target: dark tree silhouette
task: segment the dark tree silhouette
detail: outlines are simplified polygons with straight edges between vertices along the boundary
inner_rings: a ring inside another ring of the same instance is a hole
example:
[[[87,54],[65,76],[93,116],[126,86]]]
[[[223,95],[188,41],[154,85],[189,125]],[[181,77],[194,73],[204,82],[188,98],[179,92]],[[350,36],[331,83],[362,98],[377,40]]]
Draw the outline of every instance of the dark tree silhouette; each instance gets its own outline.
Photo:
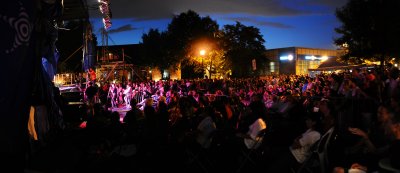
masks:
[[[341,36],[334,40],[337,45],[342,46],[346,50],[342,58],[343,60],[347,61],[353,59],[359,61],[363,59],[376,60],[380,60],[382,65],[384,61],[394,57],[400,57],[400,43],[398,39],[400,36],[400,16],[397,11],[400,7],[400,1],[396,0],[349,0],[346,5],[336,10],[336,16],[342,23],[342,25],[334,30]]]
[[[254,72],[252,69],[252,60],[256,58],[257,65],[257,69],[263,66],[263,62],[266,61],[265,54],[265,48],[263,44],[265,41],[258,28],[251,26],[246,26],[237,21],[235,25],[225,25],[223,31],[223,43],[225,51],[227,51],[227,58],[230,59],[233,64],[232,77],[248,77],[252,75],[256,75],[257,71]]]

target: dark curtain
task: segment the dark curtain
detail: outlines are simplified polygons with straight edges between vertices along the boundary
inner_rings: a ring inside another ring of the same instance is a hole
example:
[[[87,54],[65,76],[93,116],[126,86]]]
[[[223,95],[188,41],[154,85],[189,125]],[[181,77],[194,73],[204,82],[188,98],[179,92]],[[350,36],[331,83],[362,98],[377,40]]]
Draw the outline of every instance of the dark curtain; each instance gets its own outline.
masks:
[[[32,88],[35,60],[37,56],[36,51],[36,37],[34,33],[34,24],[36,19],[35,12],[35,1],[29,0],[21,0],[17,1],[8,1],[0,6],[0,61],[0,78],[1,82],[0,87],[0,147],[1,167],[5,170],[13,170],[10,172],[22,172],[24,167],[25,153],[28,144],[27,123],[29,115],[29,108]]]

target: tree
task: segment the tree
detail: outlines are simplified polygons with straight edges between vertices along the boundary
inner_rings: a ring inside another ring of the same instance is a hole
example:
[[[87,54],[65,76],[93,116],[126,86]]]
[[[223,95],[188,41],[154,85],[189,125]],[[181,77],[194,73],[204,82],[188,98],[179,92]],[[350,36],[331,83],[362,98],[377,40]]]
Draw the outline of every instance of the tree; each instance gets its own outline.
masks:
[[[192,68],[193,63],[190,59],[190,57],[197,56],[199,48],[195,46],[200,42],[207,42],[211,44],[215,43],[214,33],[218,33],[218,24],[209,17],[201,17],[195,12],[190,10],[185,13],[181,13],[181,14],[174,17],[168,27],[166,39],[167,39],[167,51],[168,49],[167,58],[173,62],[181,62],[182,74],[182,78],[190,78],[194,76],[184,76],[190,74],[185,72],[184,68]],[[208,45],[211,47],[213,45]]]
[[[225,76],[230,69],[231,67],[231,63],[225,56],[226,52],[222,49],[217,47],[214,47],[211,49],[206,50],[204,55],[200,55],[194,56],[189,58],[189,60],[192,60],[194,65],[193,68],[193,72],[191,73],[196,73],[196,76],[200,77],[204,77],[206,74],[209,78],[214,77],[218,78],[222,76]]]
[[[234,25],[225,25],[222,31],[219,30],[218,24],[209,17],[201,17],[195,12],[190,10],[174,17],[168,27],[167,31],[159,34],[158,30],[150,30],[148,34],[144,34],[142,37],[146,52],[145,57],[151,65],[168,67],[180,64],[182,72],[182,78],[197,78],[204,74],[203,70],[206,69],[211,74],[224,76],[229,71],[233,71],[233,76],[238,77],[247,77],[253,74],[257,74],[260,68],[266,60],[264,55],[265,51],[263,44],[265,42],[258,28],[251,26],[245,26],[238,22]],[[251,63],[254,58],[257,62],[257,71],[253,71],[251,67]],[[200,49],[206,49],[207,54],[206,57],[200,57],[199,52]]]
[[[144,54],[142,58],[143,64],[149,66],[154,67],[158,67],[162,74],[163,70],[168,69],[170,65],[174,62],[169,59],[167,59],[166,40],[166,33],[164,32],[160,33],[157,29],[150,29],[148,33],[142,35],[142,40],[141,44],[144,50]]]
[[[264,55],[265,51],[265,48],[263,44],[265,41],[258,28],[251,26],[246,26],[237,21],[235,25],[225,25],[223,31],[222,37],[223,47],[227,52],[226,56],[232,64],[232,75],[235,77],[247,77],[251,76],[252,72],[251,63],[252,59],[256,59],[258,67],[262,67],[266,59]]]
[[[382,66],[388,58],[400,57],[400,43],[397,38],[400,38],[400,15],[398,15],[397,11],[400,7],[400,1],[396,0],[349,0],[346,5],[336,10],[336,16],[342,23],[341,27],[335,28],[336,32],[341,35],[340,37],[335,39],[335,44],[341,46],[346,50],[342,58],[343,60],[348,61],[354,59],[354,61],[359,61],[363,59],[374,60],[380,60]]]
[[[195,61],[191,58],[198,56],[199,45],[205,42],[210,50],[214,47],[216,42],[213,34],[218,32],[218,24],[209,17],[201,17],[195,12],[190,10],[174,17],[168,26],[167,31],[161,33],[156,29],[152,29],[147,33],[142,35],[142,43],[139,43],[144,47],[143,60],[144,64],[149,66],[158,67],[161,72],[165,69],[172,67],[176,67],[180,66],[182,71],[182,78],[194,78],[201,77],[203,73],[199,63]]]
[[[230,71],[231,65],[232,64],[230,60],[225,57],[226,52],[222,49],[213,49],[213,50],[209,52],[208,57],[205,62],[207,64],[207,68],[206,68],[211,77],[215,74],[217,78],[223,76],[224,76]]]
[[[203,72],[201,68],[201,65],[197,62],[190,59],[184,59],[180,62],[185,66],[181,69],[182,78],[188,79],[201,78],[202,78]]]

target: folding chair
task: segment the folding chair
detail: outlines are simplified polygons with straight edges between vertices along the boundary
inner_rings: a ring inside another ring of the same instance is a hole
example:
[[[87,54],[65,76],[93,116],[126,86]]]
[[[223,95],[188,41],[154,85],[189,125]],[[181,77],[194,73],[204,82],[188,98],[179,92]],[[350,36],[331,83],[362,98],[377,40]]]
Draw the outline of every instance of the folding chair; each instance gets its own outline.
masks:
[[[321,173],[325,173],[329,171],[327,169],[329,165],[328,149],[331,140],[334,133],[334,127],[332,127],[321,137],[321,141],[319,142],[318,149],[317,151],[320,165],[321,171]]]
[[[319,158],[317,150],[318,144],[318,142],[316,142],[310,149],[310,154],[303,163],[296,167],[291,168],[291,171],[294,173],[309,173],[318,172],[320,171],[319,164]]]
[[[198,124],[197,129],[194,135],[186,136],[189,137],[189,141],[188,146],[186,149],[186,154],[189,156],[188,165],[191,166],[195,163],[196,164],[204,171],[202,172],[208,172],[208,171],[206,167],[206,163],[208,166],[212,166],[212,162],[210,160],[208,156],[211,152],[211,148],[215,145],[214,139],[217,133],[217,130],[216,125],[213,120],[210,116],[206,116],[208,117],[203,118],[201,122]]]
[[[393,173],[400,173],[400,169],[397,169],[392,166],[390,162],[390,158],[382,158],[379,162],[379,167],[388,172]]]
[[[215,130],[211,135],[209,139],[212,144],[207,146],[201,145],[197,142],[196,141],[192,141],[186,148],[186,153],[188,157],[188,161],[185,163],[189,166],[197,165],[202,171],[203,172],[210,172],[209,170],[214,164],[209,157],[212,152],[211,149],[216,145],[212,142],[216,132]]]
[[[247,150],[243,150],[241,151],[243,156],[244,156],[244,160],[242,162],[241,160],[241,165],[239,167],[236,172],[241,172],[241,171],[248,162],[250,162],[252,165],[257,166],[257,164],[253,157],[256,154],[262,155],[263,154],[262,150],[259,150],[263,147],[261,145],[263,142],[267,133],[267,128],[264,129],[259,131],[255,139],[257,140],[252,139],[255,141],[253,145]]]
[[[322,136],[320,140],[313,145],[310,150],[312,152],[310,155],[297,170],[298,171],[292,171],[297,173],[310,172],[316,172],[325,173],[328,171],[327,168],[329,164],[328,153],[328,149],[329,145],[334,133],[334,127],[332,127]]]

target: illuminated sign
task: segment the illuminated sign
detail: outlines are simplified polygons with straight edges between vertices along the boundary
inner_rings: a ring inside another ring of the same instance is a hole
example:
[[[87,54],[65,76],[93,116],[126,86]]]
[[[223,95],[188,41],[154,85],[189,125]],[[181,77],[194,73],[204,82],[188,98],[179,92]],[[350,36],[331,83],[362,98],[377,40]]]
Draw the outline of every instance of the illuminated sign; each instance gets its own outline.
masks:
[[[280,60],[287,60],[292,61],[293,59],[293,55],[290,54],[286,56],[280,56]]]
[[[313,55],[311,56],[305,56],[305,59],[308,60],[319,60],[324,61],[328,59],[328,57],[326,56],[317,57]]]

